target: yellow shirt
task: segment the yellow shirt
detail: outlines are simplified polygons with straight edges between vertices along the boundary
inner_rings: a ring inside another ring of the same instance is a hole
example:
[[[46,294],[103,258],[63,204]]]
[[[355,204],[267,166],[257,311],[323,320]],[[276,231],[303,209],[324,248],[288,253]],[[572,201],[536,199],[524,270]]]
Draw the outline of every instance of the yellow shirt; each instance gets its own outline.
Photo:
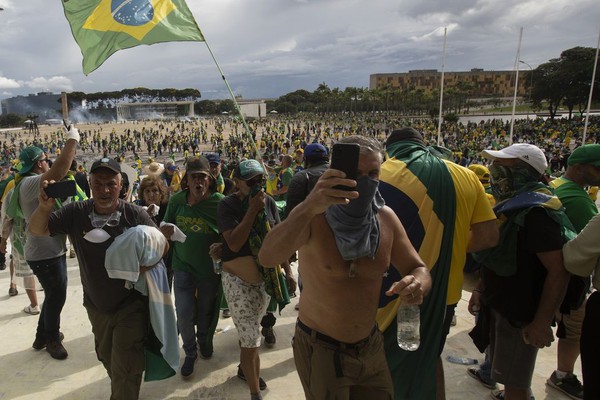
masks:
[[[456,214],[453,238],[453,243],[450,272],[448,284],[447,305],[456,304],[461,299],[463,282],[463,269],[466,261],[467,247],[470,235],[470,226],[479,223],[497,219],[495,215],[483,187],[475,173],[450,161],[444,160],[452,177],[455,188],[456,198]]]

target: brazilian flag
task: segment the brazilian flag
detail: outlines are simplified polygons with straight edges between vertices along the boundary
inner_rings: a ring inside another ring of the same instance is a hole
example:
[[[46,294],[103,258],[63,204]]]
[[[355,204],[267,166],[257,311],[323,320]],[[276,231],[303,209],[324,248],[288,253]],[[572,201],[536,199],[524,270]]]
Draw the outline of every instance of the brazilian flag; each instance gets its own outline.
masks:
[[[142,45],[150,45],[156,43],[174,41],[205,41],[203,36],[184,0],[63,0],[63,4],[65,15],[70,24],[73,35],[80,48],[83,55],[83,71],[86,76],[96,69],[116,51]]]
[[[400,301],[398,297],[389,297],[384,294],[392,283],[401,279],[400,273],[391,266],[383,281],[377,318],[378,325],[384,334],[386,358],[394,383],[395,399],[436,399],[435,375],[442,334],[442,327],[445,314],[448,282],[451,262],[456,203],[454,184],[449,171],[444,162],[423,145],[412,141],[400,141],[387,147],[389,159],[383,163],[381,170],[379,190],[387,205],[398,215],[412,244],[428,267],[432,277],[432,288],[421,306],[421,344],[418,350],[413,352],[405,351],[398,347],[396,336],[397,329],[396,314]]]

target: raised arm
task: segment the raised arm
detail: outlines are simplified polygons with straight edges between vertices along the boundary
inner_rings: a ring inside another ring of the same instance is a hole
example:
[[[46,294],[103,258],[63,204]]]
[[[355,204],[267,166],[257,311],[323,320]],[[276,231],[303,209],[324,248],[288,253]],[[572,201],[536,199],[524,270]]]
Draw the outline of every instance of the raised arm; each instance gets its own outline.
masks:
[[[27,230],[34,236],[49,236],[48,221],[48,217],[52,212],[55,204],[55,200],[48,197],[43,189],[47,188],[48,181],[42,179],[42,190],[39,191],[39,202],[38,206],[34,211],[30,218]]]
[[[79,133],[77,128],[71,126],[66,135],[67,140],[60,154],[54,162],[49,170],[43,174],[41,181],[59,181],[65,177],[71,165],[73,159],[76,153],[76,147],[80,138]]]
[[[357,183],[353,180],[343,178],[344,172],[336,170],[328,169],[321,177],[311,192],[303,202],[296,206],[283,222],[275,226],[266,237],[259,253],[259,259],[261,264],[268,267],[273,267],[287,260],[289,256],[305,244],[310,236],[310,223],[316,215],[324,213],[329,206],[335,204],[344,204],[357,197],[359,192],[336,189],[333,186],[340,185],[354,187]]]

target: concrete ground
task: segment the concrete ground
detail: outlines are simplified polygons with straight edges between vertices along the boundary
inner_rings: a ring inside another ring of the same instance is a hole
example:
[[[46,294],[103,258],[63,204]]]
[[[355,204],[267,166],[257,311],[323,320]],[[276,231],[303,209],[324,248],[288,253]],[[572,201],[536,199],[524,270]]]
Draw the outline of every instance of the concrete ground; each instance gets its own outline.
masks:
[[[0,399],[40,399],[49,400],[108,399],[110,395],[110,383],[105,371],[96,358],[91,328],[82,304],[82,288],[76,259],[68,259],[68,297],[62,315],[61,330],[65,336],[64,344],[70,356],[64,361],[53,360],[46,351],[36,351],[31,348],[38,318],[24,313],[22,309],[29,304],[24,290],[20,288],[16,297],[8,297],[9,279],[8,268],[0,273]],[[215,337],[214,344],[215,351],[211,360],[198,360],[195,373],[189,380],[183,380],[179,374],[167,380],[142,384],[141,399],[213,399],[249,399],[246,383],[236,377],[239,354],[236,331],[231,318],[225,319],[221,318],[218,327],[220,331]],[[290,344],[297,314],[293,307],[299,299],[295,298],[278,319],[276,326],[277,344],[272,348],[261,348],[261,374],[269,386],[263,393],[265,399],[304,399],[303,391],[296,373]],[[488,399],[490,391],[465,374],[468,366],[446,362],[447,355],[483,359],[466,333],[473,327],[473,318],[467,311],[467,303],[471,292],[465,290],[457,309],[457,325],[452,327],[443,355],[446,378],[446,397],[451,400]],[[551,347],[540,351],[533,380],[533,392],[537,399],[566,399],[567,397],[546,386],[545,382],[555,368],[556,342]],[[44,297],[44,291],[38,291],[38,298],[41,304]],[[471,279],[467,279],[465,289],[472,287]],[[579,361],[575,372],[581,377]]]

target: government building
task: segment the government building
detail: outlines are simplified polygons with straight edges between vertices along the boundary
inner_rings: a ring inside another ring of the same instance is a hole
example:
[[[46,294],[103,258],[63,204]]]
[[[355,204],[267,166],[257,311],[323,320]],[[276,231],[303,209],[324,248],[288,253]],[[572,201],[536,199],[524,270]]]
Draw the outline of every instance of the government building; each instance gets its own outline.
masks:
[[[467,88],[471,97],[514,97],[514,79],[515,71],[485,71],[477,67],[467,72],[444,72],[444,92],[449,88]],[[369,90],[389,88],[403,90],[421,90],[428,92],[440,89],[442,72],[433,69],[425,70],[412,70],[407,73],[382,73],[370,75]],[[520,71],[517,96],[526,97],[529,89],[526,85],[529,81],[530,71]]]

